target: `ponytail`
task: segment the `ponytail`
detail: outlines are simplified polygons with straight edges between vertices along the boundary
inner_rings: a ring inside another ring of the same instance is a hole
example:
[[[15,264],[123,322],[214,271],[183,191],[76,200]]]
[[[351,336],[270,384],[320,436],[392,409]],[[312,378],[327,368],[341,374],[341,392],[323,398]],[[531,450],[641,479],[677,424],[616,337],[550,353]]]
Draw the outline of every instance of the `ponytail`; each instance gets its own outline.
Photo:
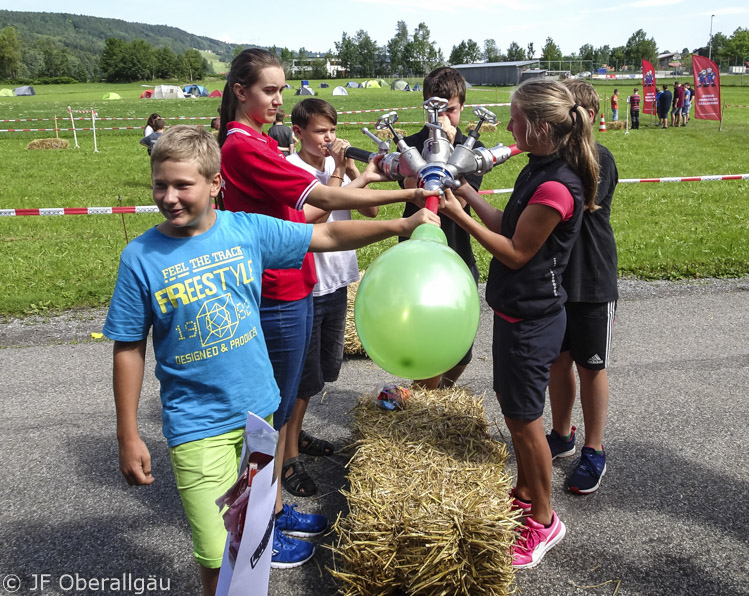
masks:
[[[593,212],[600,208],[595,201],[597,193],[599,172],[598,154],[592,134],[592,126],[588,111],[582,106],[575,103],[569,115],[573,120],[572,130],[568,136],[567,141],[562,143],[558,152],[560,156],[571,166],[581,179],[583,184],[585,200],[585,207],[587,211]]]
[[[581,179],[584,188],[585,210],[594,211],[599,208],[595,202],[598,184],[599,168],[597,151],[593,137],[591,121],[587,110],[575,102],[572,93],[562,84],[556,81],[540,79],[531,79],[520,85],[511,97],[527,121],[528,134],[545,143],[549,148],[551,153],[556,153],[565,161]]]
[[[248,88],[256,83],[263,69],[269,67],[277,67],[282,68],[281,62],[276,55],[260,48],[250,48],[242,51],[233,59],[224,89],[220,109],[220,124],[218,136],[219,147],[223,145],[227,136],[227,126],[229,122],[235,120],[238,101],[234,88],[237,83]]]
[[[227,125],[229,121],[235,120],[235,116],[237,104],[237,99],[232,86],[227,79],[224,89],[219,111],[219,121],[218,144],[222,148],[227,136]]]

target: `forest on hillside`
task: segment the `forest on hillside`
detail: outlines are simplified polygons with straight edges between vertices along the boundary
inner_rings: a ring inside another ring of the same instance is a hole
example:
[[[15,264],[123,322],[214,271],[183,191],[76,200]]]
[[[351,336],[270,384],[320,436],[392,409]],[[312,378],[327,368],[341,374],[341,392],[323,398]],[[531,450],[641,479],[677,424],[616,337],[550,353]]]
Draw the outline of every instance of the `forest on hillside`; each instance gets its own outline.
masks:
[[[21,84],[87,81],[129,82],[162,79],[198,80],[211,73],[211,67],[200,51],[212,51],[222,63],[229,63],[242,47],[189,33],[174,27],[125,22],[121,20],[60,13],[43,13],[0,10],[0,79]],[[467,39],[454,46],[447,60],[423,21],[411,31],[405,21],[398,21],[394,36],[381,46],[363,29],[351,34],[343,32],[335,47],[324,54],[312,53],[302,47],[297,51],[275,46],[267,48],[279,57],[288,76],[301,74],[315,79],[331,76],[329,65],[337,60],[339,68],[335,76],[365,77],[380,76],[422,76],[438,65],[501,61],[538,60],[543,64],[570,62],[572,74],[604,66],[608,69],[638,71],[642,58],[655,63],[659,53],[657,41],[642,29],[633,33],[624,45],[595,47],[585,42],[576,53],[565,55],[550,35],[542,48],[536,50],[530,42],[526,48],[511,40],[505,52],[495,39],[484,40],[483,49],[475,40]],[[738,27],[730,37],[718,32],[709,39],[710,47],[684,48],[679,52],[670,54],[685,71],[691,67],[691,53],[712,56],[721,69],[730,65],[743,65],[749,58],[749,29]]]
[[[46,13],[0,10],[0,78],[16,80],[32,80],[63,77],[83,81],[111,78],[99,63],[107,47],[107,40],[118,40],[117,47],[134,47],[141,55],[151,53],[177,68],[181,67],[184,72],[174,72],[173,76],[189,75],[195,68],[201,57],[197,50],[213,51],[223,61],[230,61],[235,49],[235,45],[191,34],[174,27],[127,22],[122,20],[61,13]],[[147,68],[147,76],[141,78],[152,78],[153,68]],[[116,55],[110,51],[110,56],[117,60]],[[158,62],[152,59],[151,67]],[[114,80],[123,78],[115,75]],[[135,70],[142,70],[139,64]]]

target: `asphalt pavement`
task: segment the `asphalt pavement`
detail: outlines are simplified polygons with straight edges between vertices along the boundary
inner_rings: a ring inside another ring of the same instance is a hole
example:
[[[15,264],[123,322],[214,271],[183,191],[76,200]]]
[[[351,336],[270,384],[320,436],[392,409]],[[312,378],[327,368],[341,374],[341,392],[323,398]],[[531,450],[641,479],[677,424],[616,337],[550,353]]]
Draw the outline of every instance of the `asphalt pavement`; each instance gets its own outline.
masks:
[[[621,280],[610,370],[611,404],[605,442],[609,467],[599,492],[584,498],[566,493],[562,483],[572,461],[554,462],[552,503],[569,532],[537,568],[516,573],[516,583],[523,596],[559,595],[749,595],[749,431],[749,278],[675,283]],[[161,434],[158,386],[151,372],[147,372],[140,409],[141,434],[152,452],[155,483],[148,487],[128,487],[118,472],[111,380],[111,342],[90,338],[101,329],[105,311],[96,310],[0,323],[1,402],[0,433],[0,594],[156,594],[167,592],[184,596],[200,593],[197,570],[192,559],[189,531],[174,483],[165,442]],[[339,379],[312,400],[306,422],[306,429],[343,447],[350,441],[351,411],[359,395],[394,379],[367,359],[347,359]],[[296,569],[271,571],[271,596],[328,596],[337,592],[327,568],[333,560],[325,546],[336,538],[330,534],[314,540],[320,547],[312,562]],[[472,362],[461,383],[482,396],[497,440],[508,435],[491,388],[491,316],[482,299],[482,319]],[[295,500],[303,511],[322,511],[332,518],[345,509],[345,500],[338,492],[345,484],[347,454],[343,451],[330,458],[309,459],[308,468],[321,489],[317,497]],[[580,409],[576,406],[574,423],[582,427]]]

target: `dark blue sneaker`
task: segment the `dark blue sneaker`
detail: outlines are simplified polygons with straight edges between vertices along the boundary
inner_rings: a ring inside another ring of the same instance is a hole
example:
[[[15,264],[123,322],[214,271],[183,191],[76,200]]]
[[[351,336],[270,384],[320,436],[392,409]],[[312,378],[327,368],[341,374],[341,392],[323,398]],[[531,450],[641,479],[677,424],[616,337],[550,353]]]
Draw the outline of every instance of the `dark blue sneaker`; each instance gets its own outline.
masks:
[[[561,436],[557,431],[553,430],[546,436],[551,452],[551,459],[571,457],[575,454],[575,436],[576,426],[571,426],[571,436],[568,441],[561,437]]]
[[[274,530],[272,555],[271,562],[271,568],[291,568],[299,566],[305,563],[313,556],[315,549],[313,545],[309,543],[289,537],[277,527]]]
[[[282,513],[276,517],[275,524],[276,530],[282,531],[291,536],[308,537],[318,535],[324,532],[328,525],[328,520],[324,515],[316,514],[305,514],[296,511],[296,505],[292,505],[284,504]]]
[[[574,469],[566,481],[567,489],[571,492],[584,495],[592,493],[598,490],[602,478],[606,471],[606,458],[605,453],[599,454],[591,447],[584,446],[581,451],[581,456],[575,463]]]

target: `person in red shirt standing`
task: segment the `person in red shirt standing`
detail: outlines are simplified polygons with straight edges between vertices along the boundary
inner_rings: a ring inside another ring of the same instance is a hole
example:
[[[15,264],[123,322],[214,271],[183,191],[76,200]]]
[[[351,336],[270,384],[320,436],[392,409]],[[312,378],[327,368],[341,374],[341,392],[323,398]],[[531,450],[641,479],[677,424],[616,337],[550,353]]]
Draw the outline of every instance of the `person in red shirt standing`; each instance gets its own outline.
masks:
[[[634,88],[633,95],[629,97],[630,109],[630,114],[632,122],[632,129],[635,130],[639,129],[639,122],[640,108],[641,98],[638,91],[638,88]]]
[[[263,132],[263,125],[273,122],[283,101],[281,93],[285,86],[284,70],[277,56],[265,50],[254,48],[243,51],[233,59],[222,98],[218,141],[222,150],[223,204],[227,210],[259,213],[294,222],[306,222],[303,207],[308,204],[326,211],[363,208],[424,198],[437,192],[426,192],[419,189],[374,191],[363,187],[371,182],[389,180],[378,173],[376,162],[371,162],[360,177],[347,187],[332,187],[321,184],[314,175],[288,162],[278,148],[277,143]],[[281,395],[281,403],[274,415],[274,426],[279,432],[279,448],[276,460],[277,474],[303,473],[295,466],[282,467],[287,441],[298,441],[298,436],[287,438],[287,425],[301,428],[301,419],[289,424],[291,416],[303,417],[304,411],[295,404],[313,322],[312,290],[317,280],[313,256],[308,253],[300,270],[267,270],[263,272],[260,316],[267,347]],[[290,536],[309,536],[321,533],[319,515],[302,514],[282,502],[279,481],[271,567],[296,567],[310,559],[314,551],[313,545]]]
[[[680,125],[682,117],[682,111],[684,103],[685,89],[677,80],[674,84],[674,90],[671,114],[671,125],[676,128]]]
[[[618,119],[619,104],[618,101],[618,89],[615,89],[613,94],[610,99],[612,114],[612,121],[617,121]]]

